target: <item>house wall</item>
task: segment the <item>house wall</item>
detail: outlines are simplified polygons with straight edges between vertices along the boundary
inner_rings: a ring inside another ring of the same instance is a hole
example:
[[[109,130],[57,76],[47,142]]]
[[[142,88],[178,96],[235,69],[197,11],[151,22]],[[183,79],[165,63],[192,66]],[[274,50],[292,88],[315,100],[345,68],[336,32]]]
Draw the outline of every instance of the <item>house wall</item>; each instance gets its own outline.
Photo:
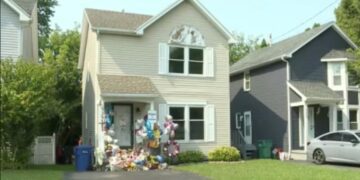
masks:
[[[19,15],[6,4],[2,1],[1,2],[1,59],[7,58],[11,58],[16,59],[21,55],[20,49],[21,41],[20,35],[21,33],[21,24],[19,19]]]
[[[182,150],[193,149],[197,149],[206,152],[218,146],[230,144],[229,96],[229,55],[227,39],[196,9],[189,2],[185,1],[145,30],[144,36],[138,37],[102,34],[99,36],[100,40],[100,67],[99,69],[101,74],[134,75],[149,77],[157,88],[161,97],[156,99],[155,106],[157,109],[161,103],[172,102],[204,102],[215,105],[216,115],[216,138],[215,143],[208,142],[198,143],[185,143],[181,145]],[[187,77],[181,76],[159,75],[158,54],[158,50],[159,43],[167,43],[169,39],[171,31],[175,28],[183,24],[194,26],[204,35],[206,46],[214,48],[215,54],[215,77]]]
[[[345,50],[351,47],[333,28],[330,28],[324,32],[309,43],[300,49],[300,50],[293,54],[293,57],[289,60],[290,64],[290,80],[309,80],[322,81],[327,84],[327,63],[319,61],[322,57],[332,49]]]
[[[235,130],[235,113],[239,112],[242,113],[249,110],[252,112],[252,121],[253,141],[255,144],[257,140],[264,139],[271,139],[276,147],[282,147],[285,151],[288,145],[287,124],[287,107],[286,64],[282,62],[278,62],[270,65],[250,71],[251,81],[251,89],[248,93],[243,91],[243,74],[237,75],[231,77],[230,95],[231,105],[231,124],[232,130]]]
[[[82,77],[83,86],[82,89],[82,105],[83,103],[82,110],[82,130],[83,140],[85,144],[90,144],[95,145],[96,117],[96,99],[98,98],[97,87],[96,65],[97,49],[97,42],[96,33],[88,30],[87,42],[85,50],[85,55],[84,59],[85,59],[83,68]]]
[[[22,46],[23,58],[25,59],[38,61],[38,30],[37,25],[38,27],[37,12],[37,8],[34,8],[32,12],[31,19],[31,21],[29,22],[23,22],[22,25],[22,34],[23,42]]]
[[[290,90],[290,102],[301,102],[302,100],[302,98],[295,92],[291,89]]]

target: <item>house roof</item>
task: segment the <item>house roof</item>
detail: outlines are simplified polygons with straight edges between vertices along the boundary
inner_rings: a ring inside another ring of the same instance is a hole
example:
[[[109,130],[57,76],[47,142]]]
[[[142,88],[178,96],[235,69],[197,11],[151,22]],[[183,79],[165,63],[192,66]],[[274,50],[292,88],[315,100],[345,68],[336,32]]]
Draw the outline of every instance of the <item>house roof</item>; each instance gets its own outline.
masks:
[[[11,0],[13,1],[20,7],[29,15],[31,15],[34,8],[36,4],[37,0]]]
[[[293,89],[303,97],[304,97],[308,100],[327,100],[340,101],[344,99],[337,93],[331,90],[325,83],[318,81],[290,81],[289,84]]]
[[[355,57],[352,54],[347,52],[348,51],[342,50],[332,50],[326,54],[321,58],[324,59],[334,59],[345,58],[352,59]]]
[[[332,27],[354,48],[358,48],[340,29],[334,22],[329,22],[321,26],[299,34],[279,42],[273,44],[269,47],[264,48],[253,52],[246,56],[242,59],[236,63],[231,66],[230,70],[230,74],[233,75],[252,69],[273,63],[279,61],[283,58],[291,58],[292,55],[315,38],[321,34],[326,30]]]
[[[146,77],[136,76],[132,76],[112,75],[98,75],[98,79],[101,92],[102,95],[157,95],[158,93],[157,89],[156,88],[150,79]]]
[[[130,13],[111,11],[105,10],[89,9],[85,9],[85,12],[87,15],[89,22],[93,28],[112,29],[117,29],[129,31],[135,31],[139,26],[143,24],[152,17],[152,16],[140,14]]]

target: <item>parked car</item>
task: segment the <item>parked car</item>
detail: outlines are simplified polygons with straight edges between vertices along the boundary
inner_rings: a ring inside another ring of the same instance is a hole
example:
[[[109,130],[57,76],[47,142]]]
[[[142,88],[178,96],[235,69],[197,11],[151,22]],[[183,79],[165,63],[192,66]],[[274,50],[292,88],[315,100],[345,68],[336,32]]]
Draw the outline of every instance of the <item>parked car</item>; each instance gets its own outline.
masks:
[[[308,147],[307,156],[309,160],[311,160],[317,164],[322,164],[326,162],[332,162],[349,163],[360,164],[360,131],[343,130],[343,131],[330,132],[322,135],[308,142]]]

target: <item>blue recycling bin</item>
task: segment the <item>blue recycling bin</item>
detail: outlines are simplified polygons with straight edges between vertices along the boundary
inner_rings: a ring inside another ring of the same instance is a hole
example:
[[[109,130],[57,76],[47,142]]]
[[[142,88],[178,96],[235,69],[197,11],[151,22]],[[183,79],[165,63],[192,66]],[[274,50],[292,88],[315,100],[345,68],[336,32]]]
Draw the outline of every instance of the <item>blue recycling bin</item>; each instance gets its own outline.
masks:
[[[75,147],[74,151],[75,157],[75,163],[76,171],[86,171],[91,170],[92,166],[93,152],[93,147],[91,146],[85,145],[81,145],[76,147]]]

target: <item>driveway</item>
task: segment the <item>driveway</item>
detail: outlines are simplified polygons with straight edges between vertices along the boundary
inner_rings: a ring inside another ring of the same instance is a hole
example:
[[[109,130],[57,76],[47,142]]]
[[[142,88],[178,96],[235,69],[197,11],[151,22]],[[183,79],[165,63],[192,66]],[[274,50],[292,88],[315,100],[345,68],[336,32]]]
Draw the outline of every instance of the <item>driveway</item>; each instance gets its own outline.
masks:
[[[119,180],[143,180],[141,179],[148,180],[206,180],[207,178],[194,174],[190,173],[172,170],[155,170],[153,171],[149,171],[127,172],[89,172],[69,173],[65,174],[64,179],[69,180],[94,180],[101,179],[110,180],[114,179]]]

